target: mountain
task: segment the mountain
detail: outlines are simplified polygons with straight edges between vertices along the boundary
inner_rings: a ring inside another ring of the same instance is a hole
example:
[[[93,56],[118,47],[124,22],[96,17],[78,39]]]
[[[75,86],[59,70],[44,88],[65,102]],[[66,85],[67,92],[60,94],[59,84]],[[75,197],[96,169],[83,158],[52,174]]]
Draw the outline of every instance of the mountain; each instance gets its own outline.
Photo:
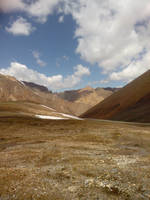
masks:
[[[22,83],[23,83],[27,86],[31,88],[36,91],[37,90],[43,92],[51,92],[51,93],[53,92],[49,91],[47,87],[40,85],[30,82],[22,81]]]
[[[0,73],[0,102],[10,102],[8,101],[18,102],[22,101],[23,102],[31,102],[33,103],[45,105],[54,109],[59,112],[75,115],[79,115],[89,109],[89,106],[81,103],[75,103],[65,100],[61,98],[57,95],[48,90],[45,86],[41,86],[37,84],[19,81],[15,78],[10,76],[1,75]]]
[[[28,101],[39,102],[41,100],[38,95],[34,94],[31,90],[24,85],[24,83],[19,81],[13,77],[9,76],[5,76],[0,74],[0,101]]]
[[[114,88],[110,87],[106,87],[102,89],[114,92],[118,91],[118,90],[122,88]]]
[[[127,121],[144,122],[150,122],[150,70],[145,73],[130,83],[125,86],[125,87],[114,93],[103,101],[98,104],[83,114],[82,113],[81,117],[90,118],[102,119],[115,120]]]
[[[18,101],[31,102],[33,103],[45,105],[54,109],[59,112],[65,113],[78,116],[85,112],[101,101],[102,101],[113,93],[109,87],[109,89],[97,88],[95,89],[89,86],[87,86],[84,88],[77,90],[66,91],[59,93],[52,93],[52,91],[49,91],[47,87],[30,82],[20,81],[13,77],[9,76],[1,75],[0,73],[0,102],[5,102],[12,101],[16,102]]]
[[[109,96],[113,93],[112,91],[103,89],[104,88],[97,88],[95,89],[89,86],[85,86],[87,87],[78,90],[74,90],[66,91],[57,94],[59,97],[65,100],[75,103],[79,103],[85,105],[89,106],[87,107],[90,108],[92,107]]]

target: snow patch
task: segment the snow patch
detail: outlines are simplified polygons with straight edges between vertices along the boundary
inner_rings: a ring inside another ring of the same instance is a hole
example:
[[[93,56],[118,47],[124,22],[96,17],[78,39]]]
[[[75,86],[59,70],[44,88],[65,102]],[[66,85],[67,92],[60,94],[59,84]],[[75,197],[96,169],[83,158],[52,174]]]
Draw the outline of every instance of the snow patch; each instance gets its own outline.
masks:
[[[43,119],[47,119],[60,120],[69,119],[67,118],[63,118],[54,116],[50,116],[40,115],[34,115],[37,117]]]
[[[84,120],[78,117],[67,114],[61,113],[59,114],[64,115],[62,116],[66,117],[79,120]]]
[[[54,109],[44,105],[41,105],[41,106],[54,111],[56,110]]]
[[[26,86],[22,81],[17,80],[21,85]]]

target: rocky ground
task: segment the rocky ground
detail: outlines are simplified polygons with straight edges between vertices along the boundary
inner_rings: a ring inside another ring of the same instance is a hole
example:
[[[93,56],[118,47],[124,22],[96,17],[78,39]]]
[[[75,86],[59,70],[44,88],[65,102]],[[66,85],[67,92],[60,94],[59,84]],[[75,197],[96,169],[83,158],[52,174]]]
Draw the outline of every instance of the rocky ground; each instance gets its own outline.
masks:
[[[150,126],[146,125],[111,122],[85,120],[81,121],[77,120],[60,120],[62,121],[36,119],[31,117],[9,116],[0,117],[0,200],[109,200],[128,200],[132,199],[141,200],[150,200]]]

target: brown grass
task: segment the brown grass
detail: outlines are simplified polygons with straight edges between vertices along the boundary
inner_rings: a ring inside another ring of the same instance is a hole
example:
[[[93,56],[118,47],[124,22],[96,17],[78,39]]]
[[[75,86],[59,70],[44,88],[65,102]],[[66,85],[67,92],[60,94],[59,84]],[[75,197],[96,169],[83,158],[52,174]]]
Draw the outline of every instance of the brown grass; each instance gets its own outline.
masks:
[[[32,199],[37,200],[68,200],[72,199],[75,200],[79,199],[84,200],[108,199],[112,200],[121,199],[146,199],[150,198],[149,188],[150,178],[149,172],[150,168],[149,164],[150,160],[150,126],[130,124],[90,121],[86,120],[82,121],[72,120],[57,121],[53,120],[44,120],[20,116],[9,117],[5,116],[0,118],[0,200],[28,200]]]

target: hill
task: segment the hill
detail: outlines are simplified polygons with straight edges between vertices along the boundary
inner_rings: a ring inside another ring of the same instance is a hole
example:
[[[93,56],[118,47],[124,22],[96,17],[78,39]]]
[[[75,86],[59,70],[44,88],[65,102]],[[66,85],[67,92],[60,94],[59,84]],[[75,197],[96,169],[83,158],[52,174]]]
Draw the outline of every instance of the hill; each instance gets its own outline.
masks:
[[[128,84],[123,88],[116,92],[112,95],[89,110],[82,115],[81,116],[81,117],[90,118],[102,119],[115,120],[127,121],[144,122],[150,122],[150,70],[145,73],[130,83]]]

